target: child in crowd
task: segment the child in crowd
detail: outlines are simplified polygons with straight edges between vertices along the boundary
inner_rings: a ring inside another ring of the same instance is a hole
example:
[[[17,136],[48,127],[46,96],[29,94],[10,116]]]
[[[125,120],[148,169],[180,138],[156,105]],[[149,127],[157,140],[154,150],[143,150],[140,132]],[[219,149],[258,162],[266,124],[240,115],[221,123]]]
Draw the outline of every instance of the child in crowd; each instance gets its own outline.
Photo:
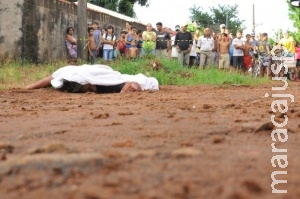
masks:
[[[138,57],[138,51],[137,44],[137,40],[133,40],[131,43],[131,47],[129,49],[128,55],[130,59],[134,59]]]
[[[137,33],[137,43],[138,53],[138,57],[142,57],[142,52],[141,54],[142,50],[143,39],[142,36],[142,30],[138,30]]]
[[[88,43],[89,59],[91,64],[95,64],[95,62],[97,54],[97,48],[94,36],[94,31],[93,27],[89,27],[88,30]]]
[[[127,33],[126,31],[122,31],[120,36],[117,42],[116,41],[117,47],[117,58],[120,58],[125,56],[126,46],[125,37]]]
[[[102,38],[103,48],[103,59],[106,61],[112,61],[113,56],[114,46],[116,39],[115,35],[112,33],[114,33],[114,29],[110,24],[107,28],[107,33],[104,34]]]

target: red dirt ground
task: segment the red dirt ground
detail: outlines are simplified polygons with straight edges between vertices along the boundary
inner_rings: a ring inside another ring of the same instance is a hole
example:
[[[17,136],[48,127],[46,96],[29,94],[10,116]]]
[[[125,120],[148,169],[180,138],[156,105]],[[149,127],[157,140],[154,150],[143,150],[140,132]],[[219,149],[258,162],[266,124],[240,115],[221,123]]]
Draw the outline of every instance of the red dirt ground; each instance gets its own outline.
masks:
[[[215,86],[193,86],[189,87],[169,86],[162,86],[159,92],[151,92],[112,94],[77,94],[63,93],[52,89],[0,91],[1,110],[0,115],[0,199],[7,199],[121,199],[296,199],[300,198],[300,146],[300,118],[299,83],[289,82],[289,87],[284,91],[272,91],[272,85],[264,85],[253,87],[228,85],[219,87]],[[284,128],[288,129],[288,138],[287,142],[272,141],[271,134],[272,130],[277,128],[270,124],[272,114],[276,115],[275,120],[280,123],[284,121],[284,114],[272,113],[271,104],[276,99],[287,100],[289,108],[287,113],[288,123]],[[287,175],[277,175],[276,179],[287,180],[286,184],[275,185],[278,190],[287,190],[286,194],[272,194],[271,183],[271,175],[272,171],[287,171]],[[275,160],[276,167],[272,167],[271,160],[274,155],[287,155],[288,167],[281,169]],[[265,97],[265,93],[271,94],[280,93],[291,94],[296,98],[292,103],[290,98],[279,98]],[[287,149],[288,153],[273,153],[271,145],[274,142],[277,148]]]

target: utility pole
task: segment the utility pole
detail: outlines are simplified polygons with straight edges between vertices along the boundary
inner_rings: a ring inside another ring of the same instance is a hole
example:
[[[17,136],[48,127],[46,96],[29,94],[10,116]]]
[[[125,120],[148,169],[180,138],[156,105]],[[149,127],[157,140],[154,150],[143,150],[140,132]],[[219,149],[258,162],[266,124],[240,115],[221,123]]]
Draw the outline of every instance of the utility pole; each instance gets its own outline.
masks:
[[[228,10],[226,13],[226,28],[228,28]]]
[[[78,0],[77,9],[77,22],[78,26],[77,29],[78,35],[77,50],[78,58],[80,58],[83,60],[87,60],[87,45],[86,47],[87,41],[86,42],[87,36],[87,29],[86,31],[87,25],[87,0]]]
[[[255,33],[255,8],[253,3],[253,10],[252,8],[253,14],[253,23],[252,32]]]

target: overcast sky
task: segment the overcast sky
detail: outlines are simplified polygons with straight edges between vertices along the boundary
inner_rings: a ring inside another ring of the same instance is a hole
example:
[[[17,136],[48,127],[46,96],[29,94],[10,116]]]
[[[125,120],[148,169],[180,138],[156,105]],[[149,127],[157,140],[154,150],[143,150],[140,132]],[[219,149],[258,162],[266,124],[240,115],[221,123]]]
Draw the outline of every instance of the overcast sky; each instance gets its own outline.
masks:
[[[227,4],[232,6],[238,4],[239,16],[241,20],[245,20],[244,24],[247,28],[243,33],[250,33],[252,29],[252,8],[254,3],[255,13],[256,33],[261,32],[267,32],[271,36],[273,36],[273,29],[277,31],[279,29],[288,30],[294,30],[293,28],[292,21],[289,20],[288,15],[288,6],[285,0],[213,0],[147,0],[151,2],[149,7],[143,7],[136,5],[134,7],[138,20],[144,23],[152,23],[153,26],[159,21],[163,23],[163,25],[174,29],[175,25],[189,21],[190,21],[189,17],[191,16],[189,9],[195,5],[196,7],[201,6],[205,11],[210,13],[209,11],[209,7],[218,7],[218,4],[223,5]]]

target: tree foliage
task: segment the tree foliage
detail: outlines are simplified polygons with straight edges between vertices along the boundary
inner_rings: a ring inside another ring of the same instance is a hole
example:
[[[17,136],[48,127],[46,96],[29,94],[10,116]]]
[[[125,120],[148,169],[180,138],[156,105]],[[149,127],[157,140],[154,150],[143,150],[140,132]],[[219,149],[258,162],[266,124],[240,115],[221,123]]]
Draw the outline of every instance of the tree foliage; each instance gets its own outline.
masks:
[[[138,3],[139,5],[144,6],[148,6],[149,4],[149,0],[89,0],[88,2],[95,5],[105,8],[110,10],[115,11],[130,17],[135,17],[135,13],[133,8],[134,4]],[[71,2],[75,2],[78,0],[68,0]]]
[[[208,27],[210,28],[214,31],[218,32],[221,24],[226,24],[226,19],[228,16],[228,27],[230,31],[234,33],[239,29],[244,29],[246,28],[242,25],[245,20],[240,20],[237,15],[238,15],[239,11],[238,10],[238,5],[235,4],[234,6],[226,5],[220,5],[219,3],[218,7],[214,7],[210,8],[210,13],[203,11],[203,7],[196,7],[194,4],[194,7],[190,8],[190,11],[192,15],[190,18],[193,21],[197,21],[201,29],[202,28]]]
[[[297,42],[300,42],[300,35],[298,34],[300,31],[300,8],[296,7],[295,7],[291,5],[289,0],[287,0],[288,6],[289,7],[288,10],[289,11],[288,15],[291,21],[292,19],[294,27],[297,30],[294,32],[290,32],[290,36],[291,34]]]

